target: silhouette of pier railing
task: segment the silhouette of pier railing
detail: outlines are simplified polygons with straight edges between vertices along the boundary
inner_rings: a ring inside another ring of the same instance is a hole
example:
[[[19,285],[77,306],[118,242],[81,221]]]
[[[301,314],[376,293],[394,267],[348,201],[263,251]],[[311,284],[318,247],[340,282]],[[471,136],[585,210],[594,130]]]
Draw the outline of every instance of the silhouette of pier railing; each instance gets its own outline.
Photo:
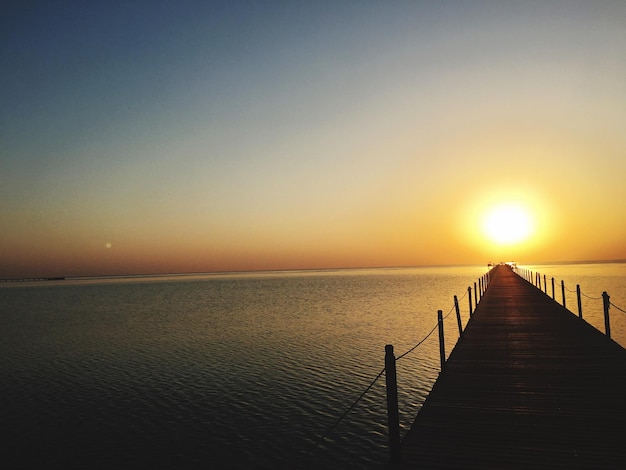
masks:
[[[564,308],[567,308],[566,291],[576,294],[577,306],[577,313],[580,319],[583,319],[582,297],[592,300],[602,301],[602,308],[604,316],[604,330],[607,337],[611,339],[610,318],[610,309],[611,307],[625,314],[626,310],[610,302],[610,295],[605,291],[598,297],[593,297],[583,293],[578,283],[575,290],[568,289],[564,281],[562,279],[560,282],[561,299],[561,303]],[[548,279],[546,275],[524,268],[520,268],[517,273],[540,290],[542,290],[546,295],[550,295],[548,291]],[[555,286],[555,278],[551,276],[551,298],[556,301]]]
[[[610,339],[609,307],[613,306],[607,293],[603,293],[606,336],[565,308],[564,283],[561,283],[563,306],[547,293],[547,277],[519,268],[519,276],[509,266],[498,266],[466,328],[447,361],[442,360],[442,371],[404,439],[396,438],[393,397],[388,401],[389,411],[391,466],[395,468],[626,468],[626,452],[621,431],[626,415],[626,350]],[[393,348],[387,345],[386,372],[394,377]]]

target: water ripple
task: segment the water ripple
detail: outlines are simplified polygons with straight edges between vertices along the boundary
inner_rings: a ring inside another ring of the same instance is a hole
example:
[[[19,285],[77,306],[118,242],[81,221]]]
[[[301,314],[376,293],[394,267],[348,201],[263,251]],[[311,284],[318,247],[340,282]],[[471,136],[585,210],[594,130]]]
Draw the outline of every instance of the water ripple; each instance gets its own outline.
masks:
[[[384,344],[393,343],[398,354],[408,350],[432,328],[437,305],[448,304],[453,294],[462,292],[471,269],[458,274],[415,270],[373,271],[369,273],[231,277],[164,282],[107,283],[48,288],[3,290],[1,389],[3,422],[11,424],[11,455],[32,468],[49,461],[67,468],[200,468],[220,459],[231,464],[227,468],[373,468],[386,462],[387,450],[384,374],[339,424],[335,423],[384,368]],[[438,374],[437,339],[398,362],[402,424],[405,431]],[[440,291],[425,295],[419,286],[439,285]]]

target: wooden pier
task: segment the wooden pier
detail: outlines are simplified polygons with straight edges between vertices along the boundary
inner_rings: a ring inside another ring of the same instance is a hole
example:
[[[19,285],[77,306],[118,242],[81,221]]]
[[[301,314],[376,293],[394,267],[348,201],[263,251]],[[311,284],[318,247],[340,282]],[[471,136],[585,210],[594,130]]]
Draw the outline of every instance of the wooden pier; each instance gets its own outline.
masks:
[[[391,468],[408,469],[449,468],[468,469],[547,468],[626,469],[626,350],[569,311],[511,270],[510,266],[502,265],[495,268],[489,285],[458,343],[409,431],[401,441],[400,460]]]

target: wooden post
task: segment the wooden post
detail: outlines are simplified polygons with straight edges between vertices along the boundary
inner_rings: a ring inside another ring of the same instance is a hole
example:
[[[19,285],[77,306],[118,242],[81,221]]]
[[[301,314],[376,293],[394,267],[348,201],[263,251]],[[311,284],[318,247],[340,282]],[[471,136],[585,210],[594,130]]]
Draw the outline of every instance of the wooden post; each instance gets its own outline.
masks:
[[[478,302],[477,283],[475,282],[474,282],[474,297],[476,308],[478,304]]]
[[[443,372],[445,368],[445,348],[444,331],[443,318],[443,314],[442,310],[438,310],[438,320],[439,332],[440,352],[441,368],[441,372]]]
[[[610,301],[610,297],[607,293],[606,291],[602,293],[604,310],[604,314],[605,326],[606,336],[611,339],[610,324],[609,317]]]
[[[391,462],[396,463],[400,462],[400,439],[399,420],[398,401],[397,386],[396,361],[393,350],[393,345],[385,345],[385,369],[386,381],[387,403],[389,442]]]
[[[561,283],[562,297],[562,303],[564,308],[566,308],[566,304],[565,289],[564,281],[562,279]]]
[[[555,297],[555,280],[553,276],[552,278],[552,298],[554,301]]]
[[[473,313],[472,302],[472,297],[471,286],[468,286],[468,290],[469,306],[469,313],[470,317],[471,317]]]
[[[537,280],[537,285],[540,291],[542,290],[541,279],[541,275],[542,274],[538,273]]]
[[[544,291],[547,295],[547,288],[546,275],[544,275]]]
[[[577,284],[577,298],[578,308],[579,318],[582,319],[583,317],[582,308],[581,293],[580,286],[581,285]]]
[[[456,295],[454,295],[454,304],[456,312],[458,326],[459,332],[459,337],[463,337],[463,332],[459,306],[458,299]]]

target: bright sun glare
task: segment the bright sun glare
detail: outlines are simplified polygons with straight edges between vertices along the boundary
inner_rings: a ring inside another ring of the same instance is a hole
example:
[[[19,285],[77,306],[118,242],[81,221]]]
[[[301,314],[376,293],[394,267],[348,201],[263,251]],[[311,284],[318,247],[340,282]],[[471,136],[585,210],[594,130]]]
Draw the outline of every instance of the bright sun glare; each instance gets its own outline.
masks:
[[[523,242],[531,236],[533,231],[533,222],[529,212],[522,206],[510,203],[506,203],[494,207],[487,212],[484,217],[482,227],[484,233],[491,241],[501,245],[511,245]]]

